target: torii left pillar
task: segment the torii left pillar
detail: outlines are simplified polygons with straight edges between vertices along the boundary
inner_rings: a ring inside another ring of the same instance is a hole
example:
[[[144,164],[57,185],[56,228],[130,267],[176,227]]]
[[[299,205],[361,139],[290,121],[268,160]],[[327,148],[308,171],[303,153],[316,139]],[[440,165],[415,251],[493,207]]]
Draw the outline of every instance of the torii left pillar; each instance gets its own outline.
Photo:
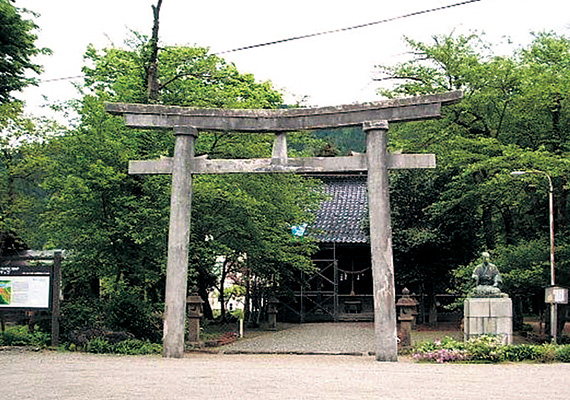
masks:
[[[194,156],[194,143],[198,133],[195,128],[186,126],[174,126],[174,133],[176,139],[174,153],[172,175],[170,224],[169,228],[166,285],[164,330],[163,337],[164,356],[179,358],[184,356],[184,333],[187,290],[188,254],[191,210],[192,188],[191,160]]]

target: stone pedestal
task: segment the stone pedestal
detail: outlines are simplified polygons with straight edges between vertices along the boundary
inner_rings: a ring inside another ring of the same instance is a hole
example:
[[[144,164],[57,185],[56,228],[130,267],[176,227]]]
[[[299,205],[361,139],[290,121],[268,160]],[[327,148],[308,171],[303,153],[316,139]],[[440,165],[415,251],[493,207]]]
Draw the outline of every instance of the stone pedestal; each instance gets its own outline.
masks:
[[[274,297],[269,300],[268,307],[268,325],[267,330],[274,331],[278,330],[277,329],[277,308],[279,304],[279,300],[278,300]]]
[[[513,335],[512,312],[512,302],[510,298],[467,298],[464,303],[464,339],[468,340],[474,337],[486,334],[496,335],[501,337],[503,344],[512,344]]]
[[[191,343],[195,343],[200,342],[200,320],[203,315],[202,311],[202,307],[203,301],[200,296],[197,295],[187,296],[187,308],[188,320],[187,318],[188,328],[187,341]]]
[[[414,317],[412,316],[399,316],[398,319],[400,323],[398,331],[399,343],[399,348],[406,348],[411,346],[411,337],[412,325]]]

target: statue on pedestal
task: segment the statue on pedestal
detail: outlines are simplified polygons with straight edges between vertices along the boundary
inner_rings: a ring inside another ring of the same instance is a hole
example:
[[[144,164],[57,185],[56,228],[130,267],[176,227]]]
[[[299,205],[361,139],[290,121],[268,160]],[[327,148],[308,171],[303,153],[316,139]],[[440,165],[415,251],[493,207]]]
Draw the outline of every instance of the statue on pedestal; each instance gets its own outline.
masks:
[[[483,260],[481,264],[477,265],[473,272],[472,278],[475,279],[476,286],[474,290],[470,293],[470,297],[507,297],[509,296],[501,292],[499,286],[502,282],[500,274],[496,266],[489,262],[490,256],[488,252],[483,252],[481,255]]]

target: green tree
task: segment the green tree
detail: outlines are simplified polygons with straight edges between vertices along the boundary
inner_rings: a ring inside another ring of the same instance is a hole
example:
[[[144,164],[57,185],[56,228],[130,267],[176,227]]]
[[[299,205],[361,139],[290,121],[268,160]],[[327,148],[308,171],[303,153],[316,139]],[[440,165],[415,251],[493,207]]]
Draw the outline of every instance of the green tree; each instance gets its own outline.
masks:
[[[40,244],[37,215],[41,212],[42,194],[37,187],[41,173],[41,167],[46,161],[41,152],[41,140],[47,136],[44,129],[48,124],[22,117],[23,108],[22,103],[14,100],[11,93],[21,90],[31,84],[36,84],[36,79],[25,76],[27,72],[41,73],[41,67],[30,60],[36,55],[50,52],[46,49],[40,49],[35,46],[36,36],[33,32],[38,28],[33,21],[22,18],[29,11],[17,8],[7,0],[0,0],[0,255],[10,247],[14,250]]]
[[[70,298],[84,296],[113,300],[118,295],[139,288],[136,294],[146,301],[159,306],[164,296],[164,279],[169,208],[169,176],[127,176],[127,161],[134,159],[149,159],[173,155],[173,132],[126,129],[121,119],[104,113],[103,101],[145,102],[147,94],[145,70],[147,57],[145,36],[135,35],[128,49],[109,48],[99,51],[90,45],[86,53],[85,84],[79,110],[81,121],[77,128],[63,136],[49,141],[49,154],[54,162],[44,185],[51,194],[45,216],[50,239],[60,247],[73,250],[73,259],[65,273],[66,292]],[[246,260],[247,266],[257,261],[256,275],[265,279],[269,268],[307,268],[310,263],[307,255],[313,247],[309,243],[303,247],[289,245],[287,239],[290,226],[308,219],[317,198],[314,184],[297,176],[201,176],[194,179],[194,192],[190,259],[190,284],[206,301],[207,290],[224,284],[214,272],[216,257],[223,256],[228,260],[227,274],[246,267],[239,260]],[[157,103],[198,107],[271,108],[282,104],[281,95],[267,82],[257,83],[252,75],[239,73],[235,66],[201,48],[165,46],[159,51],[156,80],[159,85]],[[202,131],[196,145],[197,154],[207,154],[212,158],[242,158],[271,156],[272,135],[250,135]]]
[[[397,82],[393,89],[380,92],[389,97],[443,92],[460,89],[464,92],[464,100],[459,104],[447,107],[441,120],[398,125],[391,129],[391,146],[394,150],[408,152],[435,152],[439,165],[433,176],[421,175],[417,187],[406,173],[393,174],[394,198],[417,198],[409,205],[397,204],[394,235],[396,244],[395,255],[402,267],[399,273],[406,282],[415,277],[425,283],[442,276],[452,277],[451,271],[460,266],[471,265],[483,249],[493,250],[499,259],[513,261],[511,255],[521,254],[521,262],[504,267],[507,273],[507,286],[514,297],[535,294],[538,287],[537,276],[533,271],[537,265],[547,266],[547,245],[531,254],[526,250],[530,244],[548,243],[548,217],[547,186],[539,176],[516,180],[508,173],[513,170],[540,170],[549,173],[554,179],[556,200],[557,249],[559,256],[560,283],[568,279],[568,266],[561,254],[567,253],[568,206],[567,195],[568,178],[567,143],[570,126],[567,114],[569,40],[553,33],[538,33],[531,45],[509,57],[494,57],[491,47],[475,35],[435,37],[431,45],[407,39],[415,57],[399,65],[382,67],[383,79]]]
[[[40,215],[46,202],[47,194],[39,186],[46,175],[46,169],[51,160],[45,155],[46,140],[55,133],[60,133],[62,128],[53,122],[35,118],[30,118],[22,116],[22,102],[9,102],[0,105],[0,252],[20,250],[30,247],[35,248],[44,248],[45,241],[40,228],[41,222]]]
[[[23,15],[31,12],[15,7],[9,0],[0,0],[0,103],[4,103],[12,99],[11,94],[14,91],[19,91],[31,84],[37,84],[37,79],[26,77],[26,73],[29,71],[39,74],[42,70],[41,66],[32,62],[33,57],[39,54],[48,54],[50,50],[37,48],[35,44],[37,37],[34,32],[38,27],[32,20],[24,19]]]

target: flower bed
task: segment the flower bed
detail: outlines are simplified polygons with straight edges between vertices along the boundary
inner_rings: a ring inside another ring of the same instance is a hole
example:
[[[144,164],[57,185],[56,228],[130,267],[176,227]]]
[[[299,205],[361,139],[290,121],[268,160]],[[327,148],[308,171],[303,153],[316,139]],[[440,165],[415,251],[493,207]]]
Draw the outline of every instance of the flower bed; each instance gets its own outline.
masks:
[[[550,344],[532,345],[528,344],[512,345],[503,345],[498,337],[490,335],[484,335],[465,342],[449,337],[445,337],[441,340],[421,342],[414,346],[411,352],[413,359],[422,362],[435,362],[439,363],[454,362],[484,362],[488,363],[525,361],[544,362],[570,362],[570,345],[558,345]]]

